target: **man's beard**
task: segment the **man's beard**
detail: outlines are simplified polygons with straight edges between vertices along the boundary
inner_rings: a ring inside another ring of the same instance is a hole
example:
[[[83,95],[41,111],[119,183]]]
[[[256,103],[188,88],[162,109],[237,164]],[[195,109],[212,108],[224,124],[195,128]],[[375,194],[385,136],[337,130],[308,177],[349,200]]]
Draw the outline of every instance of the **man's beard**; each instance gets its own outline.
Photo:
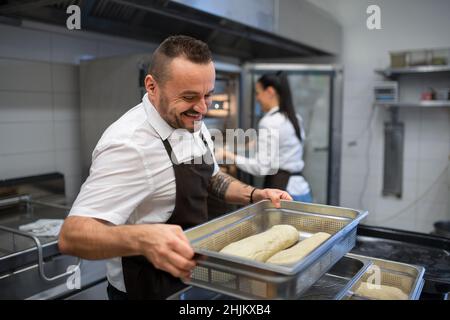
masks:
[[[192,128],[188,128],[186,127],[181,119],[181,115],[177,115],[175,109],[171,110],[167,97],[163,94],[161,94],[161,96],[159,100],[159,110],[162,111],[161,116],[169,125],[176,129],[181,129],[179,128],[185,129],[191,132],[197,131],[200,127],[202,121],[198,121],[194,122],[194,127]],[[191,111],[196,112],[192,109],[188,110],[186,111]]]

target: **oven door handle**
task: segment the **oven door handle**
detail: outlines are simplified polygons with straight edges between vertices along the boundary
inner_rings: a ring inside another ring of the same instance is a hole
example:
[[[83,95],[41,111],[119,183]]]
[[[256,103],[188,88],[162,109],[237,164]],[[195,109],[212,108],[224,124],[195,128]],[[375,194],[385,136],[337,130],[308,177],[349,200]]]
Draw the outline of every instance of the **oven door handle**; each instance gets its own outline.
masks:
[[[11,228],[0,225],[0,230],[2,230],[25,237],[32,239],[36,245],[38,257],[38,265],[40,277],[44,280],[48,282],[54,281],[61,278],[71,275],[75,273],[79,270],[81,263],[81,259],[77,257],[77,263],[74,268],[68,268],[68,271],[58,275],[51,277],[46,276],[45,272],[42,246],[40,240],[35,236],[27,232],[25,232]]]

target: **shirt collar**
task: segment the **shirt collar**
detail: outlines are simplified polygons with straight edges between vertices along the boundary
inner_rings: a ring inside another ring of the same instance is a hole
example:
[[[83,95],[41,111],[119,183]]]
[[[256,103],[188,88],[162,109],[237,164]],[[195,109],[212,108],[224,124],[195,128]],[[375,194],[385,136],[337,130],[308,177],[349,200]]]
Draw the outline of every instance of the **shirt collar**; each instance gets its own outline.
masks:
[[[147,116],[147,118],[150,124],[155,130],[161,138],[162,140],[166,140],[173,132],[175,129],[168,124],[160,115],[153,104],[152,104],[148,98],[148,94],[147,93],[143,96],[142,100]]]
[[[268,116],[273,114],[277,112],[278,110],[279,112],[279,107],[277,106],[275,107],[274,107],[267,112],[266,115],[268,115]]]

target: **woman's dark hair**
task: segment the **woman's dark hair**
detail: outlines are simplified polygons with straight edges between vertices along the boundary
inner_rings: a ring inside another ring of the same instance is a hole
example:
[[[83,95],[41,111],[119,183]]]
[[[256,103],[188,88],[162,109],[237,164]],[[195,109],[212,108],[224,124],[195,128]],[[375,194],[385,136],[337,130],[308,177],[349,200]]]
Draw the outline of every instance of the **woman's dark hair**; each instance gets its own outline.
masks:
[[[297,137],[302,142],[301,130],[298,119],[296,115],[293,103],[287,75],[285,72],[280,71],[276,73],[270,74],[265,74],[259,78],[257,82],[259,82],[262,86],[265,89],[272,86],[278,95],[279,99],[279,111],[285,115],[289,120],[293,126]]]

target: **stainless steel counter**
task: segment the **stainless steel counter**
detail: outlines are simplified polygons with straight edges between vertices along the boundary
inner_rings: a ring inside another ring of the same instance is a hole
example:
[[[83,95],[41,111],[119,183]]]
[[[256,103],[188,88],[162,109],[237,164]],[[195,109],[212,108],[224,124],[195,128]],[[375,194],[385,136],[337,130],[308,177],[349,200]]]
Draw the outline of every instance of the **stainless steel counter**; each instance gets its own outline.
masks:
[[[22,199],[19,204],[0,210],[0,299],[60,299],[73,297],[83,298],[83,292],[88,290],[92,292],[94,287],[105,287],[106,275],[105,261],[96,261],[80,260],[75,257],[59,254],[57,237],[35,237],[41,246],[42,266],[41,271],[38,256],[39,251],[36,242],[31,237],[20,234],[19,226],[33,222],[39,219],[64,219],[68,213],[68,209],[58,205],[33,203]],[[106,299],[106,288],[103,295],[98,289],[95,295],[91,294],[89,298]],[[72,273],[68,272],[79,264],[79,269]]]

